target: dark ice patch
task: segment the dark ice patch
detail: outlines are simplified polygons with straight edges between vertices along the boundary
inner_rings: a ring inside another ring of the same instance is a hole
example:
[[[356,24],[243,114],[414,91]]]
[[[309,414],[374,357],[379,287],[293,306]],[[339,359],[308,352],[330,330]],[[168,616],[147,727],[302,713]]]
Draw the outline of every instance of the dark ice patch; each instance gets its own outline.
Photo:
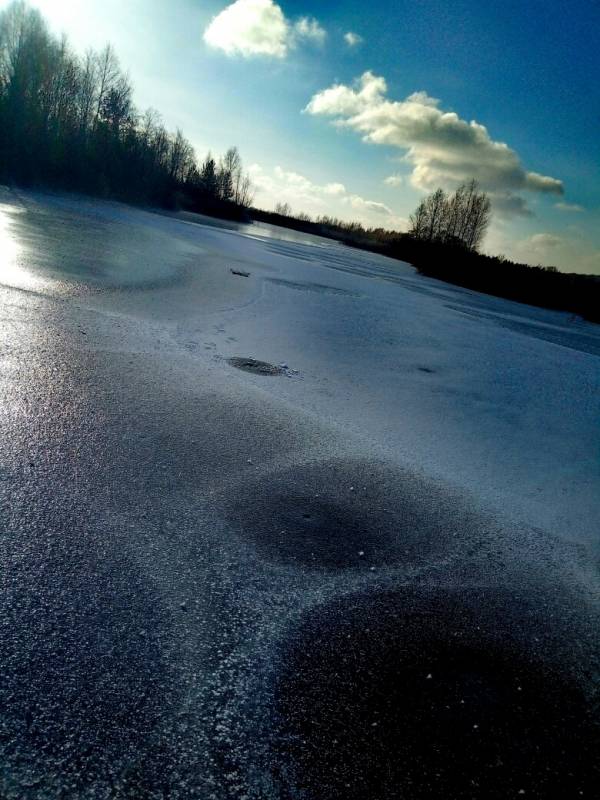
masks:
[[[367,569],[373,567],[428,563],[441,553],[448,554],[458,543],[466,539],[479,541],[489,523],[468,509],[462,500],[410,473],[395,470],[375,462],[334,461],[300,466],[283,473],[272,475],[237,486],[222,499],[225,514],[240,537],[251,543],[265,560],[318,570]]]
[[[284,374],[285,370],[282,368],[269,363],[251,358],[239,357],[232,357],[226,360],[232,366],[243,371],[265,376],[272,376]]]
[[[349,596],[317,609],[289,637],[282,654],[282,665],[275,692],[276,730],[270,764],[282,796],[301,796],[307,800],[376,800],[398,798],[444,798],[571,797],[595,795],[600,777],[600,730],[587,707],[584,696],[564,666],[565,656],[550,660],[557,631],[548,627],[546,607],[536,611],[521,596],[490,597],[483,590],[407,589],[389,593]]]

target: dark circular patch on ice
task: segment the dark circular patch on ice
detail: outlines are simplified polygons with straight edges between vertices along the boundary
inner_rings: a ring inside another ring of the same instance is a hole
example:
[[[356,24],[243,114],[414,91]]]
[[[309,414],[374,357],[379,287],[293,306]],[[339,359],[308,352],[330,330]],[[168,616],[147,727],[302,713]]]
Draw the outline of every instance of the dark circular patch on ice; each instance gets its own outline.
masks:
[[[254,546],[265,560],[318,570],[335,571],[345,569],[368,570],[373,567],[428,563],[441,553],[448,554],[460,540],[479,541],[488,523],[466,508],[465,503],[410,473],[393,470],[378,463],[351,461],[334,461],[299,466],[285,472],[255,479],[230,489],[222,501],[226,515],[239,535]]]
[[[282,795],[322,800],[430,799],[595,796],[600,779],[600,733],[575,682],[546,658],[553,648],[551,634],[544,634],[546,609],[535,615],[521,597],[488,597],[483,590],[426,589],[347,597],[313,612],[283,647],[283,664],[275,691],[276,729],[271,761],[275,780],[281,787]]]
[[[251,358],[239,357],[232,357],[227,360],[230,365],[238,369],[255,374],[262,375],[271,376],[283,374],[286,371],[282,368],[269,363]]]

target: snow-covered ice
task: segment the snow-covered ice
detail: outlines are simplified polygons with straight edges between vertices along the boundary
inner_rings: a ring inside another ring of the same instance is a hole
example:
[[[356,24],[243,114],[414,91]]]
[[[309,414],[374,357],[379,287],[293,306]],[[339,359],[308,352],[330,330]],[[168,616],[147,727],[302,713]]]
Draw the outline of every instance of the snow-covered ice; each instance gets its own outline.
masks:
[[[365,654],[397,635],[376,628],[390,617],[386,598],[381,619],[369,593],[427,586],[425,606],[448,613],[481,601],[480,591],[500,594],[465,633],[499,645],[492,633],[505,618],[515,648],[530,648],[532,658],[554,659],[587,686],[597,654],[600,491],[600,327],[570,316],[486,296],[420,276],[410,265],[295,232],[144,211],[113,203],[0,189],[1,399],[0,496],[8,509],[1,555],[7,570],[2,605],[5,736],[0,744],[5,796],[42,797],[61,789],[70,797],[124,796],[132,787],[151,786],[148,796],[170,796],[287,797],[264,767],[271,689],[284,640],[310,658],[313,612],[326,628],[349,615],[348,636],[363,630]],[[442,685],[444,670],[434,662],[415,665],[421,684]],[[274,365],[274,374],[250,374],[228,363],[237,357]],[[79,754],[83,769],[62,767],[64,746]],[[531,687],[517,680],[514,687],[537,709]],[[373,634],[351,615],[364,606]],[[437,637],[430,615],[421,628]],[[375,735],[383,737],[387,723],[374,722]],[[155,730],[155,738],[140,737],[139,730]],[[410,592],[405,607],[420,607]]]

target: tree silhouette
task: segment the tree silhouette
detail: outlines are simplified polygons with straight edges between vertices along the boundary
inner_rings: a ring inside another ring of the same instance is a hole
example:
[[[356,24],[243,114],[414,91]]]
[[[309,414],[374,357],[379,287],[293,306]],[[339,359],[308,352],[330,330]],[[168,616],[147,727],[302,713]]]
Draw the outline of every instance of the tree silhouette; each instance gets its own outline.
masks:
[[[291,217],[292,213],[292,209],[289,203],[285,202],[277,202],[275,208],[275,213],[281,216]]]
[[[216,166],[215,161],[209,152],[201,168],[200,173],[200,180],[203,191],[210,195],[217,195],[218,189],[218,184]]]
[[[411,226],[408,233],[416,239],[429,242],[440,242],[448,244],[458,244],[470,250],[477,250],[482,241],[491,217],[491,203],[486,194],[480,191],[476,181],[472,180],[467,184],[462,184],[453,194],[447,195],[441,187],[421,201],[415,211],[410,217]]]

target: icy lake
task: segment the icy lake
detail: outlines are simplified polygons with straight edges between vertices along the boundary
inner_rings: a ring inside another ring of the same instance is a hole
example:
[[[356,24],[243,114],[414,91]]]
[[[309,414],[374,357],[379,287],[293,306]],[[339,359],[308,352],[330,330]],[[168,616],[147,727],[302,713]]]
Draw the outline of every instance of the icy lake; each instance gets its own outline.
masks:
[[[11,797],[97,797],[316,798],[459,797],[472,778],[486,789],[481,797],[536,796],[563,779],[564,796],[578,796],[598,778],[591,711],[597,702],[600,497],[600,327],[574,317],[482,295],[420,276],[411,266],[329,241],[267,226],[239,226],[91,200],[0,189],[0,494],[3,505],[0,666],[1,676],[0,794]],[[435,703],[440,713],[465,699],[469,709],[434,727],[445,762],[436,766],[424,751]],[[449,684],[421,705],[399,692],[390,654],[413,698],[448,671]],[[452,740],[481,731],[485,746],[467,759]],[[325,696],[346,711],[362,692],[371,700],[333,721]],[[394,740],[406,769],[391,765],[387,740]],[[398,727],[400,718],[409,719],[414,740]]]

